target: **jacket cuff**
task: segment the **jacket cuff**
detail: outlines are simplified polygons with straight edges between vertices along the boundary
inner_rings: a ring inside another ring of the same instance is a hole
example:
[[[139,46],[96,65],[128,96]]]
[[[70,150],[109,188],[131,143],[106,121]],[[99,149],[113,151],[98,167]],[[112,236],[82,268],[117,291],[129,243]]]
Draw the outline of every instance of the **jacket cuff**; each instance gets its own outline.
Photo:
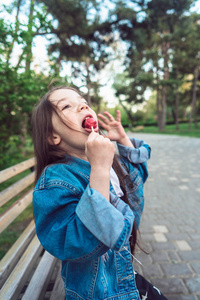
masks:
[[[131,138],[130,140],[135,148],[133,148],[121,145],[122,144],[117,144],[118,148],[119,154],[125,157],[132,163],[142,163],[147,161],[150,157],[151,148],[150,148],[148,144],[147,145],[144,141],[137,139]]]
[[[76,208],[76,213],[80,220],[93,235],[100,241],[108,247],[114,249],[117,242],[119,248],[119,240],[122,235],[124,236],[124,242],[129,238],[134,219],[134,214],[127,204],[123,208],[121,207],[119,208],[123,210],[123,212],[121,212],[117,209],[101,195],[97,190],[91,189],[88,185],[78,204]],[[128,226],[129,229],[123,228]],[[122,206],[120,204],[117,205]]]

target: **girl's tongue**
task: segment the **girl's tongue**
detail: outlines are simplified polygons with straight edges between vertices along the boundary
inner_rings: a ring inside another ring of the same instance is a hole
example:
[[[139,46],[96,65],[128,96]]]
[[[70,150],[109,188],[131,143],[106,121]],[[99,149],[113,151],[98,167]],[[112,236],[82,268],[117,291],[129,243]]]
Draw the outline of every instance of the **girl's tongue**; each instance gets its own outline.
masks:
[[[93,118],[89,118],[85,120],[83,126],[85,128],[91,129],[92,127],[95,128],[97,127],[97,123],[95,119]]]

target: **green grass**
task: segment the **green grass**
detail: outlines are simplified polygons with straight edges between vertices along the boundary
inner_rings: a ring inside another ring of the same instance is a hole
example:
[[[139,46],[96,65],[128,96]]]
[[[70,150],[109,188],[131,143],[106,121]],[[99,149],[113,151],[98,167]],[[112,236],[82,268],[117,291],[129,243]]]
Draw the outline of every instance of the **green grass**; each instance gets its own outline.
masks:
[[[176,129],[176,125],[172,124],[173,125],[166,125],[165,130],[164,132],[160,132],[157,126],[144,126],[144,128],[143,128],[140,126],[133,127],[132,131],[135,132],[149,133],[156,134],[170,134],[175,135],[192,137],[196,137],[200,138],[200,121],[198,124],[198,128],[195,128],[193,124],[191,130],[189,130],[189,128],[188,123],[185,123],[179,124],[179,128],[178,132]]]

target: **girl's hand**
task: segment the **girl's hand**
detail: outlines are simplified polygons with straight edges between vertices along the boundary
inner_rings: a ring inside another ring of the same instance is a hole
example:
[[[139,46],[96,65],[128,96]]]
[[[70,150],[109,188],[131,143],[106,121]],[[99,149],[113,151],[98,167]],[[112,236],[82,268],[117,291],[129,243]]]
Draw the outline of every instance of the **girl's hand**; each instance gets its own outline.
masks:
[[[98,134],[99,133],[91,132],[86,142],[85,147],[85,152],[89,161],[91,166],[90,181],[90,187],[96,190],[100,193],[110,202],[110,169],[112,165],[115,152],[115,147],[113,143],[109,139]]]
[[[121,123],[121,114],[119,110],[117,110],[116,119],[115,121],[114,117],[109,113],[104,111],[104,115],[100,114],[98,114],[99,119],[99,123],[107,132],[107,139],[108,137],[111,141],[115,141],[125,146],[133,147],[133,146],[128,137]]]
[[[94,132],[91,132],[86,142],[85,146],[85,152],[89,162],[90,162],[91,168],[95,167],[94,168],[99,170],[102,169],[110,172],[110,169],[112,165],[115,152],[115,147],[113,143],[107,138]]]

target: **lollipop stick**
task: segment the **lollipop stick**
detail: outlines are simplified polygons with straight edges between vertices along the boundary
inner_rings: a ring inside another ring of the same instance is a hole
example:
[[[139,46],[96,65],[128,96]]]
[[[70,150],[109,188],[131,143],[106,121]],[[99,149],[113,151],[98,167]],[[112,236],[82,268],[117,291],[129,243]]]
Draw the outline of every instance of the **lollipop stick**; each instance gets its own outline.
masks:
[[[94,130],[93,126],[91,126],[92,132],[94,132]]]

